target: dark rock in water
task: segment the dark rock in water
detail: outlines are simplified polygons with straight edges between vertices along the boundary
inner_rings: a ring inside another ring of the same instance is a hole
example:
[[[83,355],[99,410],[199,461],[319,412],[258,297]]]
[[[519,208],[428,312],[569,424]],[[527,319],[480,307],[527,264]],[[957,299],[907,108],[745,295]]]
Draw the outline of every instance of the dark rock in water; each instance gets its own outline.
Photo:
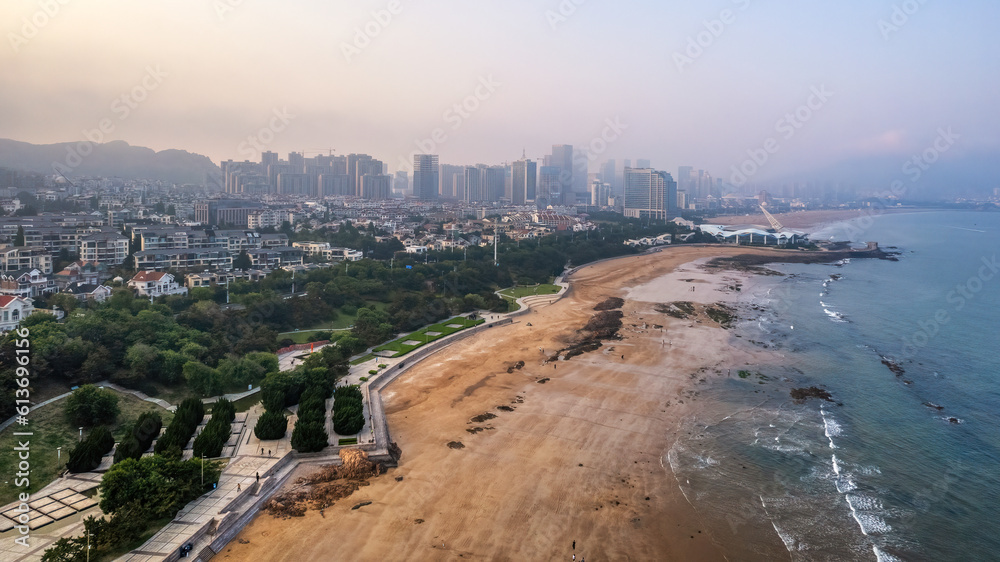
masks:
[[[790,392],[791,397],[796,400],[805,400],[811,398],[816,398],[825,400],[833,403],[832,395],[826,390],[813,386],[814,387],[792,389]]]
[[[958,418],[954,417],[950,417],[946,420],[953,424],[960,424],[961,422],[962,421]]]
[[[882,357],[881,363],[886,366],[892,372],[897,376],[901,376],[906,373],[902,366],[895,362],[884,357]]]
[[[935,409],[939,411],[944,409],[944,407],[930,402],[926,402],[922,404],[930,408]]]

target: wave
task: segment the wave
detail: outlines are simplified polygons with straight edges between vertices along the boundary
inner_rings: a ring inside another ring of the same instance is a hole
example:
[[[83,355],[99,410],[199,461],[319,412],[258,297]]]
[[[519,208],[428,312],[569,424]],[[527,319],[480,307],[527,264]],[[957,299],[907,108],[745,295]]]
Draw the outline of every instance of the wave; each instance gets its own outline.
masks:
[[[858,524],[863,534],[869,536],[874,534],[878,535],[885,534],[892,530],[891,526],[879,515],[873,512],[882,509],[881,502],[874,498],[864,495],[857,495],[849,493],[845,496],[853,517]]]
[[[873,545],[873,551],[876,557],[876,562],[903,562],[902,559],[885,552],[875,545]]]

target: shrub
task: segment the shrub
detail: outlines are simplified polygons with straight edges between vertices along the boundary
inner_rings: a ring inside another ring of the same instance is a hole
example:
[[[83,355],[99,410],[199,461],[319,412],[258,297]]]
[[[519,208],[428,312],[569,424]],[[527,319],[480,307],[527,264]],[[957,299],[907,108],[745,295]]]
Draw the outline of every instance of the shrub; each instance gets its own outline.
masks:
[[[87,438],[77,444],[69,455],[67,466],[70,472],[77,473],[91,471],[98,467],[103,456],[114,447],[115,442],[110,430],[105,426],[98,426],[91,431]]]
[[[259,439],[264,440],[271,440],[283,438],[287,429],[287,419],[280,411],[268,410],[258,419],[254,429],[255,436]]]
[[[329,436],[327,435],[321,414],[319,421],[306,421],[300,418],[296,424],[291,437],[291,445],[299,452],[304,453],[308,453],[320,451],[328,445]]]
[[[340,435],[353,435],[358,433],[364,426],[363,410],[352,405],[348,405],[334,410],[333,415],[334,430]]]
[[[67,419],[71,425],[89,427],[97,425],[113,424],[119,414],[118,397],[113,391],[87,384],[79,388],[67,399],[66,410]]]
[[[352,435],[358,433],[364,425],[362,394],[357,386],[352,385],[336,388],[334,395],[334,409],[333,414],[334,430],[341,435]]]
[[[117,463],[127,458],[138,459],[148,450],[152,442],[158,436],[162,426],[162,420],[159,413],[148,411],[141,414],[136,421],[129,435],[125,437],[116,450],[113,462]]]
[[[200,399],[194,398],[187,398],[180,404],[171,423],[163,434],[157,441],[155,447],[155,453],[177,455],[182,451],[204,417],[204,406]]]
[[[370,375],[374,375],[378,374],[378,371],[373,369],[371,370],[369,370],[368,373]]]
[[[231,434],[231,424],[235,416],[235,407],[229,400],[222,398],[215,403],[212,416],[202,432],[196,438],[193,445],[193,457],[208,457],[212,458],[221,456],[222,451]]]

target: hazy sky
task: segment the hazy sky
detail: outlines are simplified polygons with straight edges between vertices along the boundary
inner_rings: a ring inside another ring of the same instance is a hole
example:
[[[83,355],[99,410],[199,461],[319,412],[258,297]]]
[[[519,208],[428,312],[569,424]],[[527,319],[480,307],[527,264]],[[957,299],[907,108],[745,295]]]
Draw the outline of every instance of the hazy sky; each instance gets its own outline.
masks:
[[[757,177],[762,179],[866,155],[897,154],[902,158],[931,146],[942,127],[962,136],[951,154],[1000,148],[1000,33],[1000,3],[983,0],[860,0],[776,2],[733,0],[656,2],[595,0],[412,1],[114,0],[5,0],[0,7],[0,136],[39,144],[78,140],[105,120],[106,138],[157,149],[181,148],[219,160],[257,158],[248,136],[278,152],[336,149],[336,153],[365,152],[382,159],[394,170],[417,149],[416,140],[438,138],[423,145],[447,163],[492,163],[547,154],[553,144],[592,145],[596,162],[609,158],[649,158],[655,166],[675,173],[678,165],[692,165],[726,178],[754,150],[773,149]],[[795,123],[779,120],[799,110]]]

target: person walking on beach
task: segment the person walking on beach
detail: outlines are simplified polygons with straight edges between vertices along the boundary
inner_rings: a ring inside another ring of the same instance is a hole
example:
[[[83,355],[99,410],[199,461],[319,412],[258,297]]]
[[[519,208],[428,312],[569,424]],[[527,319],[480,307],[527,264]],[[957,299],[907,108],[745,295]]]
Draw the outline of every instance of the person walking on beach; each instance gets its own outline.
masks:
[[[257,472],[256,475],[256,482],[259,483],[259,472]]]

